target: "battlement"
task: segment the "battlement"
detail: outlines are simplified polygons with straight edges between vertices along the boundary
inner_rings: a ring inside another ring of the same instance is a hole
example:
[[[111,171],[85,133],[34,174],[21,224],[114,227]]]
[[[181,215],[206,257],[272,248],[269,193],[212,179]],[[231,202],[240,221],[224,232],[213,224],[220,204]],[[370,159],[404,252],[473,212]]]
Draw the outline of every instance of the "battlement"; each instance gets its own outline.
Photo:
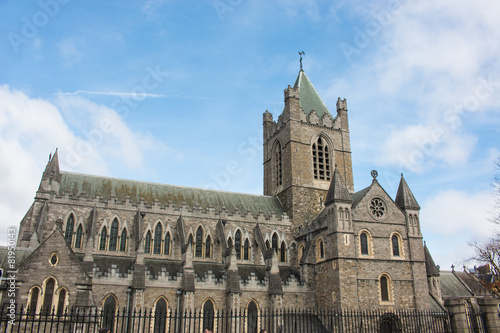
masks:
[[[329,114],[325,112],[320,118],[317,113],[313,110],[308,114],[300,107],[299,113],[300,121],[302,124],[314,126],[320,128],[328,129],[333,130],[341,130],[341,120],[339,114],[334,118]],[[264,140],[266,141],[272,138],[284,128],[285,123],[283,113],[279,116],[277,121],[273,121],[273,117],[271,113],[267,111],[263,114],[264,120]]]
[[[288,86],[284,91],[284,95],[285,101],[289,98],[300,98],[300,89],[298,88],[294,88],[289,85]]]
[[[336,104],[337,110],[337,112],[343,110],[347,111],[347,101],[344,97],[344,99],[341,99],[339,96]]]

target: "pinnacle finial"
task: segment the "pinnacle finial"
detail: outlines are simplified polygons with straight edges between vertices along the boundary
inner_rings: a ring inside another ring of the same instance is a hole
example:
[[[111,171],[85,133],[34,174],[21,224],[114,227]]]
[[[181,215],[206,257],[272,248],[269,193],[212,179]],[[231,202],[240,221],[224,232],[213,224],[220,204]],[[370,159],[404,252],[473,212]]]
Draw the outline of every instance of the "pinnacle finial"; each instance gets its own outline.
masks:
[[[300,71],[303,71],[302,60],[302,55],[305,55],[305,52],[304,51],[300,51],[298,52],[300,56]]]

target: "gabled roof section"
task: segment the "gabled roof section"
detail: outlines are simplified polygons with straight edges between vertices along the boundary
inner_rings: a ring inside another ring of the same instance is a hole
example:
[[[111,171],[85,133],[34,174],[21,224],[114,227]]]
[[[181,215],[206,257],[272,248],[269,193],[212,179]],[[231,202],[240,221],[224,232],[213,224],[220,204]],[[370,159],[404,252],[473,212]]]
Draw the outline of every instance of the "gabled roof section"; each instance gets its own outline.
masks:
[[[366,188],[354,193],[352,196],[352,207],[354,208],[363,198],[373,185],[373,182],[371,185]]]
[[[295,89],[299,88],[300,94],[300,99],[299,103],[304,112],[308,115],[314,110],[321,120],[324,114],[328,114],[333,119],[328,109],[324,103],[316,90],[308,78],[303,70],[301,70],[298,75],[293,87]]]
[[[401,178],[396,197],[395,201],[398,206],[402,209],[409,209],[420,210],[420,207],[417,202],[414,196],[404,178],[402,174],[401,173]]]
[[[440,281],[442,296],[443,298],[456,297],[472,297],[473,295],[472,293],[464,284],[453,272],[447,271],[442,271],[440,275]]]
[[[102,200],[107,200],[114,196],[118,202],[124,202],[127,196],[132,203],[137,204],[142,198],[148,203],[153,203],[157,199],[161,205],[166,205],[170,202],[178,207],[184,204],[190,207],[199,206],[203,209],[211,207],[218,211],[224,208],[229,212],[240,211],[243,215],[249,211],[256,216],[261,212],[270,217],[273,213],[278,217],[283,215],[283,209],[278,199],[272,196],[254,195],[193,188],[113,178],[88,175],[65,172],[61,172],[62,177],[58,195],[62,196],[68,191],[70,196],[78,197],[83,194],[89,198],[93,198],[98,194]]]
[[[36,257],[42,252],[45,256],[44,250],[49,253],[53,251],[56,251],[60,257],[64,256],[68,256],[69,260],[73,261],[75,263],[81,268],[81,272],[87,277],[85,278],[90,278],[88,273],[83,266],[81,261],[68,243],[61,230],[56,228],[39,246],[18,264],[18,269],[22,266],[29,265],[29,261],[32,260],[37,261],[39,258]],[[67,253],[62,252],[61,249],[67,250]],[[45,249],[49,245],[49,250]]]
[[[425,260],[426,266],[427,276],[440,276],[440,274],[439,270],[436,265],[425,243],[424,246],[424,250]]]
[[[325,202],[325,206],[326,206],[334,202],[349,202],[353,201],[351,195],[344,184],[344,183],[340,174],[335,167],[333,178],[330,185]]]

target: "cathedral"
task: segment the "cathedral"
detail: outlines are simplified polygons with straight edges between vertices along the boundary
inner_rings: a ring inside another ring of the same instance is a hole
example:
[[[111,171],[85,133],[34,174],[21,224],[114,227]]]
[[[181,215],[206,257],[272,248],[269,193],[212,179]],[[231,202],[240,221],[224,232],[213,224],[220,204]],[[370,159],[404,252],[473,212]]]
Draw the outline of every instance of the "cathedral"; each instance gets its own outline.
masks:
[[[16,302],[36,312],[54,309],[59,312],[71,307],[124,308],[174,308],[198,310],[217,309],[264,309],[297,308],[378,310],[440,308],[434,268],[425,265],[433,260],[424,245],[420,228],[419,205],[403,176],[393,197],[378,183],[376,170],[372,171],[372,181],[356,192],[353,177],[347,102],[339,97],[333,113],[327,108],[302,68],[293,85],[285,88],[283,112],[275,118],[267,110],[263,115],[263,158],[264,174],[263,195],[242,194],[74,173],[60,170],[57,151],[49,158],[33,203],[20,223],[17,244],[18,262]]]

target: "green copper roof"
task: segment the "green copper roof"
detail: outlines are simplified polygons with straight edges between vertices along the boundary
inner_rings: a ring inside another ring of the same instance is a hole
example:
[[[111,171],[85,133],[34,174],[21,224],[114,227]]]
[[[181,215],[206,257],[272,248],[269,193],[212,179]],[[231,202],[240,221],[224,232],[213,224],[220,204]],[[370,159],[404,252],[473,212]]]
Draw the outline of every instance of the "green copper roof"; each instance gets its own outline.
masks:
[[[313,109],[321,119],[325,113],[331,116],[331,115],[328,109],[320,97],[318,93],[306,75],[304,71],[301,70],[298,75],[293,87],[294,89],[299,88],[300,90],[300,106],[308,116]]]
[[[213,207],[217,212],[224,207],[229,213],[238,210],[245,215],[248,211],[257,216],[261,211],[268,217],[274,212],[279,218],[283,213],[283,209],[277,197],[268,196],[236,193],[201,189],[121,179],[64,172],[61,172],[61,183],[58,195],[64,195],[67,191],[72,196],[76,197],[84,193],[89,200],[100,194],[101,200],[107,200],[114,196],[119,204],[128,196],[133,204],[137,204],[142,197],[147,204],[153,204],[156,199],[163,207],[170,202],[176,206],[186,205],[190,207],[199,206],[204,210],[209,207]]]

